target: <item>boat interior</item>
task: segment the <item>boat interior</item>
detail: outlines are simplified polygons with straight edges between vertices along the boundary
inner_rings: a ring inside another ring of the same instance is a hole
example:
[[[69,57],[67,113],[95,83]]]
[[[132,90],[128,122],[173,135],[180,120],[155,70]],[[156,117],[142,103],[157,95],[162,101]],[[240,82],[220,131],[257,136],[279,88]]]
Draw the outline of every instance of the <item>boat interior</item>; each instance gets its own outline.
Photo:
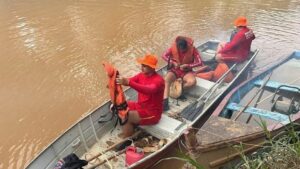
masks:
[[[280,65],[278,67],[267,72],[258,78],[254,79],[251,83],[249,83],[244,87],[240,88],[231,98],[229,102],[224,110],[221,114],[221,116],[244,123],[247,123],[253,126],[261,127],[263,121],[268,126],[284,125],[289,123],[292,116],[299,114],[300,102],[300,80],[299,75],[297,75],[300,70],[300,57],[297,55],[300,53],[293,53],[290,57],[292,58]],[[243,113],[237,118],[236,118],[241,111],[242,109]],[[290,74],[294,71],[293,75]],[[250,100],[254,100],[251,103]],[[246,104],[248,106],[245,108]]]
[[[115,126],[115,118],[109,110],[110,102],[106,102],[101,106],[94,110],[88,115],[69,128],[66,132],[45,149],[45,151],[38,156],[38,158],[27,167],[28,169],[43,168],[48,169],[53,168],[58,160],[72,153],[76,154],[82,159],[89,161],[88,165],[84,168],[124,168],[125,160],[125,153],[118,154],[124,142],[124,138],[122,138],[120,125]],[[170,98],[169,103],[170,109],[162,113],[162,118],[158,124],[149,126],[138,126],[137,131],[143,131],[138,136],[126,139],[131,140],[130,144],[138,147],[143,148],[144,155],[143,159],[130,166],[130,167],[138,165],[145,160],[150,159],[152,154],[162,151],[166,146],[163,145],[171,144],[188,126],[193,124],[197,119],[227,88],[233,82],[227,83],[222,81],[214,82],[199,78],[196,78],[197,82],[196,86],[191,89],[183,92],[183,97],[176,99]],[[204,61],[210,61],[215,55],[215,51],[219,42],[217,41],[209,41],[197,47]],[[254,58],[259,50],[251,51],[249,62],[245,62],[236,66],[231,70],[237,74],[233,81],[242,73]],[[134,90],[129,88],[125,92],[127,100],[136,100],[137,94]],[[189,118],[185,118],[181,115],[184,111],[197,113],[195,114],[189,114]],[[166,72],[166,66],[158,71],[163,76]],[[103,120],[108,122],[102,123],[98,123]],[[199,102],[200,97],[204,102]]]
[[[234,157],[234,154],[238,154],[234,148],[230,149],[235,145],[239,145],[243,144],[245,152],[251,149],[256,149],[254,145],[258,145],[264,143],[265,134],[265,130],[268,130],[274,136],[278,136],[287,127],[282,127],[288,125],[292,122],[300,124],[300,77],[297,72],[300,72],[300,52],[295,52],[287,58],[285,63],[279,63],[270,69],[254,78],[240,87],[235,89],[228,95],[224,99],[228,101],[221,110],[213,114],[205,123],[201,128],[196,130],[196,139],[198,143],[196,147],[198,156],[203,158],[197,160],[208,164],[209,167],[216,168],[220,165],[225,163],[225,158]],[[207,157],[211,152],[215,153],[212,159],[211,159],[198,155],[206,153]],[[293,75],[290,74],[294,71]]]
[[[162,117],[159,123],[155,125],[145,126],[139,126],[139,130],[140,129],[145,132],[143,136],[144,140],[147,144],[140,145],[141,139],[138,139],[132,143],[137,147],[143,148],[145,155],[144,160],[148,156],[154,152],[160,151],[163,145],[169,143],[176,137],[192,124],[194,119],[204,110],[209,107],[211,102],[228,86],[228,83],[222,82],[218,82],[218,83],[196,77],[197,82],[196,86],[188,90],[184,91],[183,96],[177,99],[169,98],[169,102],[170,110],[163,112]],[[198,47],[198,51],[199,51],[203,60],[206,61],[212,60],[215,55],[215,51],[217,47],[218,43],[212,42],[213,43],[208,43]],[[98,141],[98,145],[101,141],[101,146],[96,145],[90,150],[94,151],[98,151],[96,147],[107,147],[107,142],[115,142],[122,139],[117,135],[121,132],[121,128],[117,128],[111,133],[109,133]],[[215,86],[217,87],[211,93],[207,93],[203,98],[205,103],[201,109],[197,109],[196,115],[194,115],[192,119],[188,119],[183,116],[184,109],[188,113],[195,108],[199,105],[199,99],[206,91]],[[120,166],[124,165],[124,158],[125,160],[124,154],[118,157],[111,165],[116,166]],[[246,63],[237,66],[233,71],[238,72]],[[135,99],[136,94],[135,92],[127,98],[130,99]],[[166,68],[161,71],[162,75],[166,74]],[[256,54],[253,51],[251,54],[252,55]],[[91,154],[95,154],[93,151],[93,153],[89,152]]]
[[[181,116],[182,111],[190,105],[197,103],[197,99],[206,91],[213,86],[214,86],[215,82],[203,79],[196,77],[197,83],[194,87],[189,90],[184,91],[181,97],[177,99],[169,98],[169,104],[170,110],[163,112],[161,119],[159,123],[155,125],[145,126],[139,126],[138,130],[142,130],[143,134],[132,142],[137,147],[143,148],[144,152],[145,158],[154,152],[159,151],[160,148],[172,140],[192,123],[192,121],[186,119]],[[113,130],[113,132],[108,132],[103,136],[98,141],[83,157],[84,159],[88,159],[90,154],[95,154],[99,152],[103,151],[103,147],[106,147],[122,140],[122,137],[120,137],[121,129],[119,125],[118,127]],[[218,43],[212,42],[198,47],[198,51],[199,51],[203,60],[211,60],[215,55],[215,51],[217,47]],[[124,167],[125,161],[125,155],[123,154],[115,158],[118,160],[113,161],[109,161],[104,164],[101,168],[110,168],[109,164],[113,168]],[[224,82],[218,86],[219,88],[213,93],[209,96],[210,100],[217,96],[228,84]],[[136,100],[137,92],[133,91],[126,95],[128,100]],[[167,69],[162,69],[159,73],[163,76],[167,73]],[[114,151],[104,153],[108,156],[113,156]],[[89,167],[92,168],[93,162],[89,163]],[[140,142],[145,142],[141,145]],[[101,150],[98,148],[101,147]],[[110,131],[111,129],[107,130]]]

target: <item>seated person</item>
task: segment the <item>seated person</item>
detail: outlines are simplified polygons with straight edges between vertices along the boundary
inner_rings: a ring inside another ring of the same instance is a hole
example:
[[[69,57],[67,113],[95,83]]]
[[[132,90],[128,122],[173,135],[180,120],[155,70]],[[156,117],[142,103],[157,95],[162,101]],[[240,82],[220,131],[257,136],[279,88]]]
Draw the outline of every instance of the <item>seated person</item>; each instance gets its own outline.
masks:
[[[193,45],[193,41],[191,38],[180,36],[178,36],[175,40],[175,41],[169,49],[163,54],[162,58],[166,61],[168,62],[169,71],[168,72],[165,77],[165,81],[164,100],[163,104],[164,110],[165,111],[169,109],[168,100],[170,90],[170,86],[172,82],[173,82],[178,78],[182,78],[183,82],[183,89],[186,89],[191,87],[195,85],[196,81],[194,73],[192,69],[192,68],[203,65],[198,51]]]
[[[234,24],[236,28],[232,35],[231,34],[230,42],[220,43],[217,49],[216,60],[219,62],[227,62],[225,63],[232,62],[242,62],[246,60],[249,54],[251,46],[252,40],[254,40],[255,36],[252,30],[247,27],[248,23],[247,24],[247,19],[244,17],[238,17],[234,22]]]
[[[117,83],[122,85],[129,86],[134,89],[138,92],[138,98],[137,102],[135,101],[128,101],[129,112],[128,113],[128,120],[123,126],[123,137],[131,136],[134,132],[134,126],[139,125],[150,125],[158,123],[161,117],[163,108],[163,93],[165,85],[164,79],[155,71],[156,66],[158,61],[156,56],[152,55],[147,55],[137,60],[141,65],[141,73],[139,73],[133,77],[129,78],[120,77],[116,79]]]

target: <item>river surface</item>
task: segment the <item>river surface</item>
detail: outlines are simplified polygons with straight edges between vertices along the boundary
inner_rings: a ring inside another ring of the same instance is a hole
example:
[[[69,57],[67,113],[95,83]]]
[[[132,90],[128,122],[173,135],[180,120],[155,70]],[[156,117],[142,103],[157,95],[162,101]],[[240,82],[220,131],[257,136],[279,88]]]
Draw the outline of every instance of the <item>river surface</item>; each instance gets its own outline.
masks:
[[[0,0],[0,127],[0,169],[21,169],[41,150],[81,117],[108,99],[108,92],[105,87],[106,79],[101,65],[101,61],[108,61],[114,64],[124,76],[131,76],[139,71],[139,66],[134,59],[148,53],[153,53],[160,56],[164,50],[168,48],[177,35],[183,35],[192,37],[197,45],[211,39],[227,40],[233,27],[233,20],[240,15],[246,16],[257,37],[254,41],[252,47],[261,49],[256,61],[258,71],[296,49],[300,49],[300,0],[254,0],[250,1],[238,0],[187,0],[183,1],[173,0],[62,0]],[[165,63],[160,58],[160,67]]]

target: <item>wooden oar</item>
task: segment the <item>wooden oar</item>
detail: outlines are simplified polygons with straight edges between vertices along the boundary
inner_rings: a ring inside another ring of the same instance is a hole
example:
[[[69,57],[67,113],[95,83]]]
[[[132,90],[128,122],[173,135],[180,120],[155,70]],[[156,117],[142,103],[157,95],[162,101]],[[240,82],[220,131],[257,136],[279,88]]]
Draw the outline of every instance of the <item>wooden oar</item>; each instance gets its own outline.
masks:
[[[112,145],[105,150],[101,152],[100,152],[92,157],[86,160],[89,162],[97,158],[103,154],[113,149],[117,146],[123,143],[128,140],[132,140],[131,139],[136,137],[141,133],[142,133],[141,129],[140,131],[138,131],[131,136],[127,137],[120,141]]]
[[[264,91],[263,89],[266,85],[270,79],[272,74],[272,73],[271,71],[268,78],[263,84],[262,86],[261,84],[261,86],[256,92],[254,95],[244,107],[238,112],[236,116],[233,120],[236,121],[240,116],[248,107],[259,93],[261,93],[260,96],[260,97],[262,96],[262,92]],[[257,107],[257,102],[255,103],[256,105]]]

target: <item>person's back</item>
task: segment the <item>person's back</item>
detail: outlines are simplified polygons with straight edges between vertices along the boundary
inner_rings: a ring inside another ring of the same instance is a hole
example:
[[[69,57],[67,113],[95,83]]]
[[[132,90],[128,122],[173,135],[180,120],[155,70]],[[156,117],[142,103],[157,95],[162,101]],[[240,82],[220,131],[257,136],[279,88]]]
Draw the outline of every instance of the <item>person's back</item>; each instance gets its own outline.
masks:
[[[251,47],[252,42],[255,38],[255,36],[252,30],[247,27],[248,23],[247,24],[247,19],[244,17],[240,17],[235,20],[236,32],[232,37],[230,42],[224,43],[220,43],[220,44],[217,50],[217,60],[221,60],[225,62],[242,62],[246,60],[249,54]]]
[[[224,48],[220,51],[220,53],[229,55],[234,56],[239,56],[236,60],[237,62],[241,62],[245,60],[246,60],[251,48],[252,41],[255,37],[252,30],[247,27],[240,27],[238,31],[230,42],[225,44]]]
[[[253,31],[247,27],[241,27],[239,31],[236,36],[237,36],[237,39],[240,39],[240,46],[237,48],[241,49],[236,51],[239,53],[236,53],[244,59],[246,59],[249,54],[251,47],[252,42],[255,38]]]

